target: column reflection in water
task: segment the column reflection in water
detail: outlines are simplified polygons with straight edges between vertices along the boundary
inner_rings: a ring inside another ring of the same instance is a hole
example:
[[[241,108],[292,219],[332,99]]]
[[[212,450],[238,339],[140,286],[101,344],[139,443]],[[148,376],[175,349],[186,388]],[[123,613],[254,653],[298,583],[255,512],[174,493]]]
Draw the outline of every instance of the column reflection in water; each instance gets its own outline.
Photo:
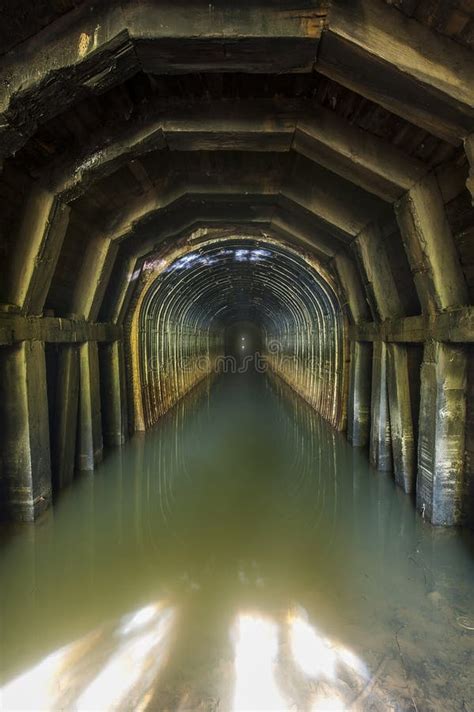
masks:
[[[148,434],[135,437],[123,450],[112,451],[95,474],[79,478],[43,519],[18,531],[5,531],[0,543],[2,641],[0,709],[138,709],[142,710],[335,709],[412,709],[414,698],[419,708],[459,709],[472,657],[472,538],[426,526],[389,476],[370,470],[364,453],[354,449],[303,401],[276,377],[238,373],[202,383],[173,409]]]

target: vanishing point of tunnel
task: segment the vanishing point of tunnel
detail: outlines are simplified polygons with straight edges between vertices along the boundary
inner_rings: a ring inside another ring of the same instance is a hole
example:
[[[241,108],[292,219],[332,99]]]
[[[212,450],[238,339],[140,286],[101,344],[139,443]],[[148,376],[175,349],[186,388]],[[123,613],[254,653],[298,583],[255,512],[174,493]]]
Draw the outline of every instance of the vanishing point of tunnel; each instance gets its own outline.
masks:
[[[0,712],[312,712],[335,710],[370,712],[474,712],[474,0],[0,0]]]

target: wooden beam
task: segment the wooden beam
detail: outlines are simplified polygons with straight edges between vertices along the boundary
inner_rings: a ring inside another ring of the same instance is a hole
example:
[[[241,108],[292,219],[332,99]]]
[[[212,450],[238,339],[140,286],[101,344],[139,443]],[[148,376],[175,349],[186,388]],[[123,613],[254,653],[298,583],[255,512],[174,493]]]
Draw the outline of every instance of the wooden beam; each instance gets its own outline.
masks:
[[[433,134],[456,145],[474,130],[474,64],[472,52],[454,41],[435,32],[379,0],[358,0],[352,3],[345,0],[333,0],[327,23],[319,49],[317,67],[320,72]]]

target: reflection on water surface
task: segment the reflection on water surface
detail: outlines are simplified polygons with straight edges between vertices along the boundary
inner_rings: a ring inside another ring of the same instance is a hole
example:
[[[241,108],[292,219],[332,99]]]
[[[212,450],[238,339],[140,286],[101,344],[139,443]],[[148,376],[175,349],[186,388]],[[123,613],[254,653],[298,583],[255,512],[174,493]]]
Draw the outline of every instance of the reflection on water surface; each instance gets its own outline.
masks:
[[[390,477],[369,469],[365,453],[353,449],[303,402],[274,381],[261,376],[229,375],[195,389],[147,435],[137,435],[124,449],[112,452],[94,475],[79,478],[45,517],[34,525],[4,531],[0,546],[2,638],[0,709],[135,710],[474,710],[473,671],[473,540],[470,533],[430,528],[415,512],[411,501],[396,488]]]

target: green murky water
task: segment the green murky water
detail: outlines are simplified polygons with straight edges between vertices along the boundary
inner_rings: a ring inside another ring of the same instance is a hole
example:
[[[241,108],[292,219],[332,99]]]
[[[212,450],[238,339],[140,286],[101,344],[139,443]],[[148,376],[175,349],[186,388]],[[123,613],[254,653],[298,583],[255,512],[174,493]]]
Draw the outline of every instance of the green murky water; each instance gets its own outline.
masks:
[[[112,452],[93,475],[80,477],[38,524],[4,532],[0,544],[1,611],[0,709],[127,710],[474,710],[474,542],[471,534],[431,528],[416,515],[412,502],[396,488],[390,477],[370,470],[365,453],[353,449],[302,401],[263,376],[225,376],[192,392],[146,436],[137,436],[121,450]]]

